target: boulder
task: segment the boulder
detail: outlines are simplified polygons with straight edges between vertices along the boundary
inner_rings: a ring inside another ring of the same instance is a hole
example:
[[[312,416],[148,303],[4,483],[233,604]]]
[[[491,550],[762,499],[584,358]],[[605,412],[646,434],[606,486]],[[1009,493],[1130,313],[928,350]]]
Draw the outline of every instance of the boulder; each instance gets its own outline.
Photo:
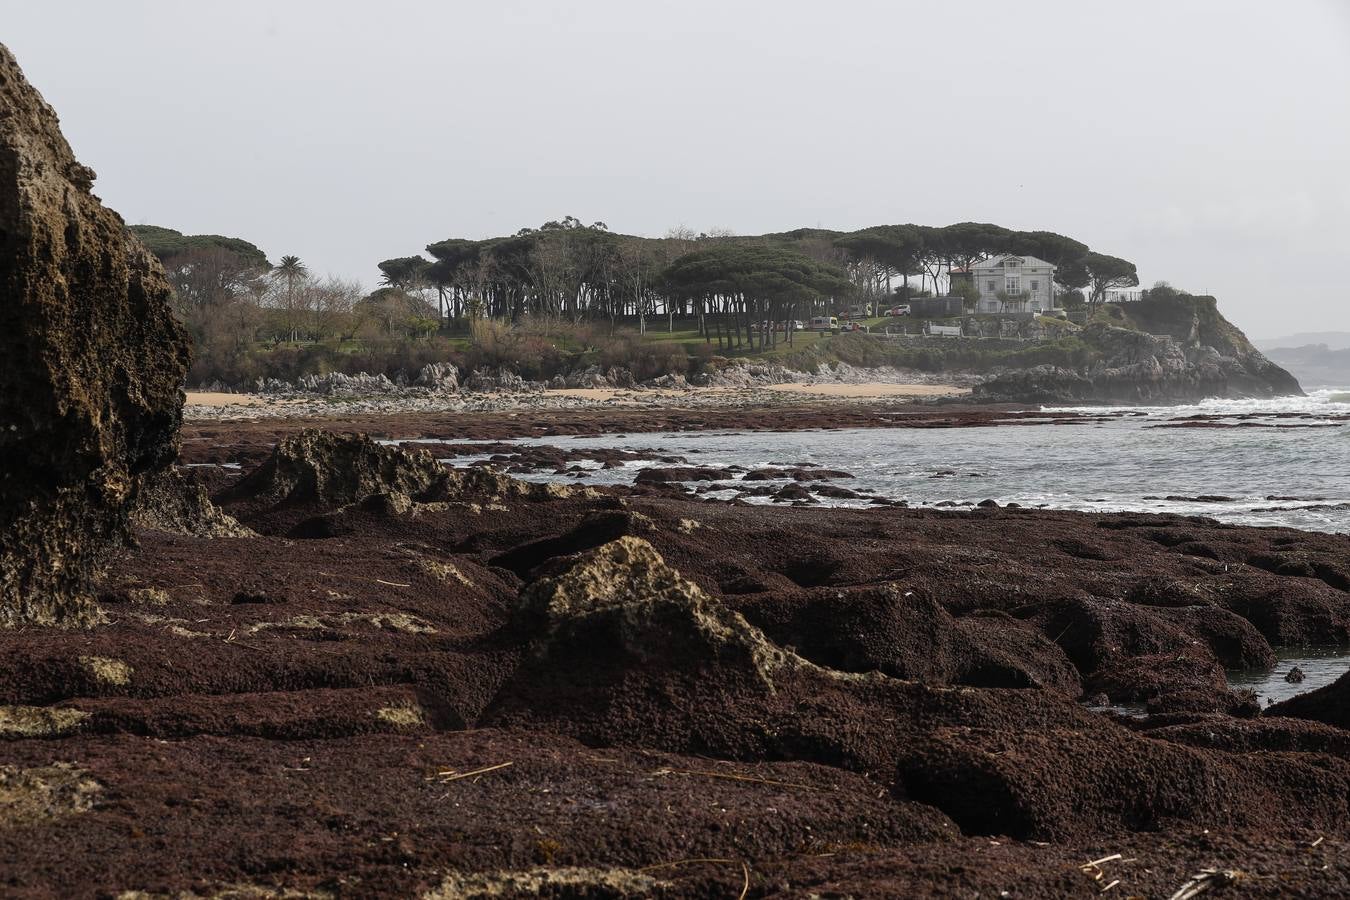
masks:
[[[437,362],[423,365],[413,383],[416,387],[423,387],[438,392],[454,393],[459,389],[459,371],[453,364],[444,362]]]
[[[108,552],[127,538],[129,510],[145,478],[166,467],[175,459],[189,349],[188,339],[171,315],[169,286],[158,263],[127,230],[122,219],[91,194],[95,173],[79,163],[62,135],[56,114],[25,78],[9,50],[0,45],[0,333],[0,534],[0,624],[88,624],[98,618],[89,585]]]

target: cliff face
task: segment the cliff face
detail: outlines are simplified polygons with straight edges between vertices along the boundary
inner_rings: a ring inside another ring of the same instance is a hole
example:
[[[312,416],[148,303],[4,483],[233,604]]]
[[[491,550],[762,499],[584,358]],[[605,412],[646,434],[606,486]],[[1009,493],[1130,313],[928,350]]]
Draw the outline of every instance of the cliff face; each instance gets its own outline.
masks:
[[[1092,361],[1078,369],[1044,366],[1002,374],[976,387],[975,396],[985,400],[1009,400],[1023,402],[1150,403],[1187,403],[1215,397],[1239,398],[1302,395],[1297,379],[1262,355],[1235,326],[1218,313],[1215,298],[1180,295],[1134,303],[1112,310],[1114,322],[1098,319],[1083,330],[1080,338],[1094,350]]]
[[[175,454],[188,352],[187,337],[171,317],[168,285],[159,264],[127,233],[123,221],[90,193],[95,173],[78,162],[61,133],[55,113],[27,81],[9,50],[0,44],[0,535],[0,626],[33,623],[80,624],[96,616],[87,585],[102,556],[126,535],[128,508],[145,476],[169,465]]]

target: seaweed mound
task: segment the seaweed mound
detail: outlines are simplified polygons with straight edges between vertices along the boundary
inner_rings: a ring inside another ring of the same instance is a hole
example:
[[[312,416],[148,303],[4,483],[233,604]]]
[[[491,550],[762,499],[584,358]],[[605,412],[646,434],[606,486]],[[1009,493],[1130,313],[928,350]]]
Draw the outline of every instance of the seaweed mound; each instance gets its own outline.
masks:
[[[144,479],[175,459],[189,341],[170,313],[170,288],[158,263],[127,231],[122,219],[91,194],[94,172],[79,163],[61,133],[56,114],[25,78],[12,54],[0,45],[0,298],[0,534],[0,625],[42,624],[83,625],[98,619],[89,584],[109,550],[126,539],[129,509]]]

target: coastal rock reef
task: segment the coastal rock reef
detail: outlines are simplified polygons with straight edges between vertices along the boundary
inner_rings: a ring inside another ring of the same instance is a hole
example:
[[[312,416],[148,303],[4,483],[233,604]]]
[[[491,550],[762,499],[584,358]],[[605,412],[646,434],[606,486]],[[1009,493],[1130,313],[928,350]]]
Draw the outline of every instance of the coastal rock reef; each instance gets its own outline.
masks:
[[[1350,547],[1343,536],[1230,526],[1194,517],[980,507],[967,511],[766,507],[699,499],[663,483],[598,488],[529,484],[480,467],[451,471],[424,448],[276,425],[273,451],[257,459],[255,434],[214,433],[220,462],[178,472],[159,517],[138,520],[137,541],[97,582],[103,624],[83,632],[28,628],[0,634],[0,787],[18,799],[0,809],[0,878],[17,894],[193,896],[954,896],[1091,897],[1115,880],[1122,896],[1169,896],[1203,870],[1234,874],[1256,896],[1338,896],[1350,889],[1350,735],[1341,712],[1344,684],[1266,714],[1253,696],[1227,687],[1225,668],[1272,666],[1275,645],[1350,643]],[[182,528],[205,511],[237,528]]]
[[[180,389],[187,367],[188,342],[169,310],[170,290],[159,263],[128,234],[121,219],[90,193],[95,173],[78,162],[60,131],[56,114],[24,77],[10,51],[0,45],[0,424],[0,625],[87,623],[97,616],[89,583],[106,551],[125,538],[129,509],[145,477],[167,466],[174,458],[183,396]]]

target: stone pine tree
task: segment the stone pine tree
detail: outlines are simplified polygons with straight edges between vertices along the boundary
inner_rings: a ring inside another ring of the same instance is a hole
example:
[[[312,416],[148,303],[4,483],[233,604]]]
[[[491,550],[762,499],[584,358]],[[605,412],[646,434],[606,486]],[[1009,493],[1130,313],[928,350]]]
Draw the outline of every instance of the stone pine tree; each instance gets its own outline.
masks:
[[[721,325],[729,313],[731,330],[727,337],[728,344],[734,335],[736,346],[742,346],[742,330],[750,344],[754,343],[753,325],[758,325],[758,344],[761,349],[774,342],[774,323],[785,322],[804,305],[849,295],[854,287],[842,271],[790,249],[762,244],[723,243],[688,254],[676,260],[663,274],[661,280],[666,291],[696,299],[704,313],[715,308],[722,314],[712,323],[718,328],[719,346],[723,340]],[[706,322],[703,326],[706,341],[712,341]],[[784,326],[783,331],[791,341],[792,329]]]
[[[1082,266],[1088,280],[1089,302],[1095,305],[1101,303],[1108,289],[1138,286],[1139,280],[1135,264],[1123,259],[1089,251],[1082,259]]]

